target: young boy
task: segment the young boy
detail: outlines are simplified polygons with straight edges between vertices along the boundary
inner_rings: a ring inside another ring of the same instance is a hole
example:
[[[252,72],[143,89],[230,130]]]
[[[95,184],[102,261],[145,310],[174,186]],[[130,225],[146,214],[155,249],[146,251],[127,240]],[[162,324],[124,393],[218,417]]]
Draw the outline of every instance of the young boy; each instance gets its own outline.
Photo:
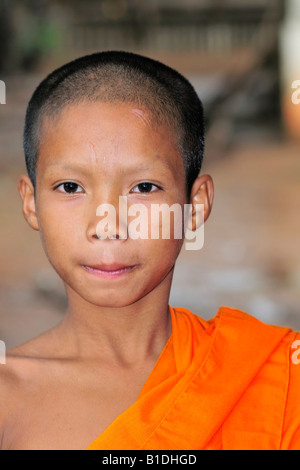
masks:
[[[192,86],[180,74],[158,62],[137,55],[121,52],[108,52],[85,57],[66,65],[46,78],[34,93],[27,110],[24,144],[28,174],[21,177],[19,185],[25,219],[33,229],[39,231],[46,254],[64,283],[69,301],[65,319],[56,328],[9,352],[6,365],[0,366],[0,441],[2,450],[77,449],[170,450],[221,449],[300,449],[300,367],[292,359],[298,336],[290,330],[266,325],[239,311],[222,307],[215,318],[207,322],[183,308],[171,308],[168,303],[174,267],[183,243],[183,237],[176,237],[171,218],[168,223],[171,237],[130,237],[129,223],[134,220],[132,207],[137,204],[144,207],[148,215],[155,205],[180,206],[184,213],[185,204],[190,204],[189,229],[195,231],[201,226],[200,207],[205,221],[210,214],[213,198],[213,184],[210,175],[199,175],[204,147],[202,105]],[[103,219],[112,206],[116,210],[117,222]],[[154,224],[152,213],[148,220],[149,227]],[[158,228],[162,228],[164,220],[159,219]]]

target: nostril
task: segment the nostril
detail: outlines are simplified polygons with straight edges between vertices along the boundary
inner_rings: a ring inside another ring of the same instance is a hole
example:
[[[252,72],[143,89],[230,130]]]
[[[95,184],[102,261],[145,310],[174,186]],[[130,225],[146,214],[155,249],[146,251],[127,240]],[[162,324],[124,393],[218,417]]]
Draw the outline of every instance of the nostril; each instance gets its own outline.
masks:
[[[116,235],[114,235],[108,238],[113,239],[120,239],[120,237],[117,233]]]
[[[99,234],[100,235],[95,234],[94,233],[93,238],[98,240],[101,239],[99,240],[108,239],[112,239],[110,240],[117,239],[121,239],[120,235],[117,234],[115,235],[108,236],[108,234],[101,234],[103,235]]]

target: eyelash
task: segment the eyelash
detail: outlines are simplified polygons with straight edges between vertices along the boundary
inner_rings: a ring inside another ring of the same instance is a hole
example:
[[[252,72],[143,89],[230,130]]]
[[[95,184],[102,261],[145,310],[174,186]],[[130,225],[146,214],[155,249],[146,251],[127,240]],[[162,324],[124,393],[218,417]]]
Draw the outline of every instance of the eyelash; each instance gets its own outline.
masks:
[[[131,192],[135,193],[146,194],[154,192],[153,190],[151,191],[134,191],[135,188],[139,188],[141,186],[146,185],[150,185],[150,186],[155,188],[155,190],[161,190],[161,188],[153,183],[145,181],[145,182],[140,183],[134,187],[132,191]]]
[[[146,181],[141,183],[140,183],[134,187],[131,191],[133,193],[148,194],[153,192],[156,190],[161,190],[161,188],[153,183],[151,183]],[[66,182],[62,183],[54,188],[54,190],[58,190],[59,188],[64,187],[64,191],[60,191],[67,194],[79,194],[83,193],[83,188],[78,184],[71,181],[68,182]],[[145,191],[134,191],[134,189],[143,186],[143,185],[147,185],[155,188],[155,190]],[[75,190],[74,192],[70,191],[69,192],[65,189],[67,185],[72,186],[72,185],[76,187],[76,189],[82,188],[82,191],[79,191]]]
[[[59,188],[64,187],[64,189],[67,189],[65,188],[67,185],[71,185],[76,186],[77,189],[80,188],[82,189],[82,191],[76,191],[72,192],[72,191],[69,192],[65,190],[64,191],[60,191],[67,194],[81,194],[83,191],[83,188],[78,184],[74,182],[70,181],[68,182],[66,182],[62,183],[54,188],[54,190],[58,190]]]

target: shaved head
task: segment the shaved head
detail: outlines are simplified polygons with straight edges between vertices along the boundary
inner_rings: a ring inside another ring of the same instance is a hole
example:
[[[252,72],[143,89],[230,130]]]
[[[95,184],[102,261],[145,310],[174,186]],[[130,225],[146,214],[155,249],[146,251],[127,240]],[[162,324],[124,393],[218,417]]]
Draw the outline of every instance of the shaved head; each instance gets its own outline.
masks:
[[[58,120],[63,109],[71,105],[90,102],[129,103],[135,107],[134,111],[136,116],[146,124],[157,126],[163,125],[171,129],[175,138],[184,163],[187,193],[189,194],[192,186],[200,171],[203,157],[204,145],[204,124],[202,104],[191,84],[184,77],[174,70],[159,62],[139,55],[123,52],[105,52],[83,57],[65,65],[48,76],[39,86],[32,97],[27,110],[24,134],[24,147],[27,169],[34,188],[36,183],[36,167],[39,153],[39,149],[43,136],[43,124]]]

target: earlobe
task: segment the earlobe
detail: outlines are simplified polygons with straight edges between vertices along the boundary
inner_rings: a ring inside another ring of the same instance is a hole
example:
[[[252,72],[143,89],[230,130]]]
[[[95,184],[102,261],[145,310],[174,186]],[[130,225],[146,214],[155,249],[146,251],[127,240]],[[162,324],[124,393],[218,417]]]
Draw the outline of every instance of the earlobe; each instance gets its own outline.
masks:
[[[34,188],[30,179],[27,175],[23,175],[19,180],[18,189],[23,202],[23,214],[25,219],[32,229],[39,231],[39,227],[37,215],[36,211],[35,194]]]

